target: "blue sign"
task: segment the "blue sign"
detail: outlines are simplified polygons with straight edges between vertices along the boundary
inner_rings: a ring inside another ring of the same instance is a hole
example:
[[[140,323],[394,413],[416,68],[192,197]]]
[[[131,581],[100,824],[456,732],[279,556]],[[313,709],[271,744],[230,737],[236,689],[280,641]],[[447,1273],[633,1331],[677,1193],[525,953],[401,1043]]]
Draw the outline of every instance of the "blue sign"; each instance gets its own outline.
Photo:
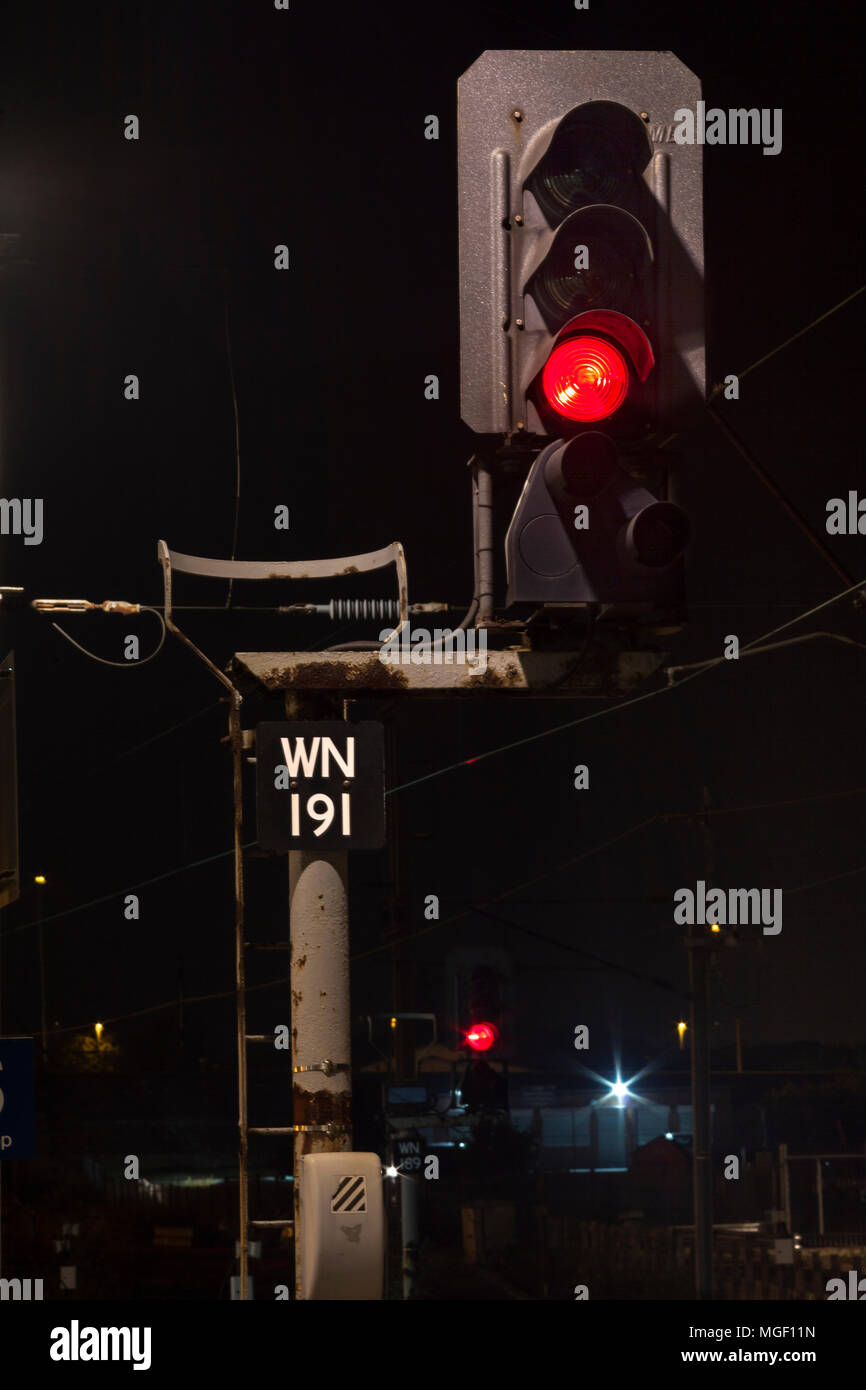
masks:
[[[34,1152],[34,1045],[32,1037],[0,1038],[0,1158],[32,1157]]]

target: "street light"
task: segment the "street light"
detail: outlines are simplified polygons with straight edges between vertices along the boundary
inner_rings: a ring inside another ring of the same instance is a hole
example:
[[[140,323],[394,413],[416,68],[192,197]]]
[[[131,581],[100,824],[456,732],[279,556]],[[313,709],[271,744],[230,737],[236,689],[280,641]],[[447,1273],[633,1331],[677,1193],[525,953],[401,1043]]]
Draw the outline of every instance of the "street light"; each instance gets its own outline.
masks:
[[[631,1098],[632,1094],[629,1089],[629,1083],[622,1082],[618,1075],[617,1080],[609,1084],[608,1100],[613,1099],[616,1101],[618,1108],[623,1108],[627,1098]]]
[[[37,910],[41,1006],[41,1050],[43,1063],[47,1063],[47,1040],[45,966],[44,933],[43,920],[43,893],[37,890]],[[47,881],[45,875],[39,874],[34,876],[34,882],[38,890],[45,886]]]

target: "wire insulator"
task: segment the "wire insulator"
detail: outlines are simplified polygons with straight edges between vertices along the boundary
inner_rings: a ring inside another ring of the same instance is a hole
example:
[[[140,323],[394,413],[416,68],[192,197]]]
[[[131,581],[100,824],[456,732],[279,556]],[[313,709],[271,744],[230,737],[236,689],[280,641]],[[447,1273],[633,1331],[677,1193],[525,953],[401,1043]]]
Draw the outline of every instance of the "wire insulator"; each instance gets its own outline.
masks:
[[[400,615],[399,602],[395,599],[354,599],[339,598],[330,600],[329,615],[332,621],[350,621],[361,620],[396,621]]]

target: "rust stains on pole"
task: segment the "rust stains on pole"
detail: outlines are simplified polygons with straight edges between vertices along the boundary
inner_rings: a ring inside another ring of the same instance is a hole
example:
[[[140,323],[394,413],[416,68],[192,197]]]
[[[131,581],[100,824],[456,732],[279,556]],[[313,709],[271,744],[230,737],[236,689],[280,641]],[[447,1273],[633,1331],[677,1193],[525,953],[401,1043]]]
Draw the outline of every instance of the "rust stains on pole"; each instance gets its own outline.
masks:
[[[302,1237],[300,1219],[301,1158],[304,1154],[349,1151],[351,1147],[351,1101],[347,852],[290,851],[289,859],[292,1025],[294,1151],[295,1271],[296,1297],[302,1297]]]

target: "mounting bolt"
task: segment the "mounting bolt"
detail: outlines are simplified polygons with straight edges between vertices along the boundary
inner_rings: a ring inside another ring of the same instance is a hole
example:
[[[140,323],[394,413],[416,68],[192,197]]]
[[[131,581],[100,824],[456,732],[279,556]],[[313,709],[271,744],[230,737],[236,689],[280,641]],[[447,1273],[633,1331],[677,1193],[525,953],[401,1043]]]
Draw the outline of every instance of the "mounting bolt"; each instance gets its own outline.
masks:
[[[524,222],[523,216],[520,214],[515,214],[514,221],[516,225],[522,226]]]
[[[514,108],[511,113],[512,119],[518,122],[522,121],[524,113],[520,108]]]
[[[641,118],[644,122],[648,122],[650,118],[648,112],[644,111],[639,113]]]
[[[524,320],[521,318],[516,318],[515,321],[515,326],[519,329],[524,329]]]

